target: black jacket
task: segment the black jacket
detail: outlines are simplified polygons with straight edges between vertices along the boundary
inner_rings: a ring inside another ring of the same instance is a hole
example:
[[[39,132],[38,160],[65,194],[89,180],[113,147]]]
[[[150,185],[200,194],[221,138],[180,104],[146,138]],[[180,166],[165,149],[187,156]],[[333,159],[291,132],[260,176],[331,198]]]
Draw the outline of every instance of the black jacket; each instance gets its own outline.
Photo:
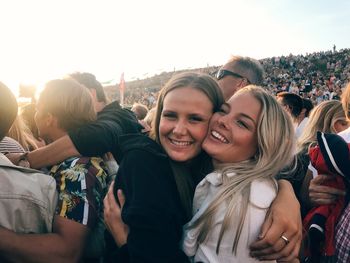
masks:
[[[122,219],[129,227],[129,233],[126,245],[119,249],[108,244],[107,262],[172,262],[174,263],[189,262],[187,258],[180,248],[180,244],[182,236],[182,227],[185,222],[185,215],[183,210],[181,204],[175,181],[168,158],[159,145],[151,139],[143,135],[128,135],[119,137],[118,155],[123,157],[115,181],[115,190],[122,189],[126,198],[126,202],[122,211]],[[108,242],[114,242],[110,238]]]
[[[142,127],[138,122],[134,114],[130,111],[126,109],[122,109],[117,102],[113,102],[105,107],[102,111],[98,113],[96,121],[90,124],[87,124],[78,129],[69,132],[69,135],[73,143],[80,154],[84,156],[92,156],[101,155],[107,152],[111,152],[118,162],[116,152],[118,145],[118,137],[125,134],[134,133],[140,133]]]

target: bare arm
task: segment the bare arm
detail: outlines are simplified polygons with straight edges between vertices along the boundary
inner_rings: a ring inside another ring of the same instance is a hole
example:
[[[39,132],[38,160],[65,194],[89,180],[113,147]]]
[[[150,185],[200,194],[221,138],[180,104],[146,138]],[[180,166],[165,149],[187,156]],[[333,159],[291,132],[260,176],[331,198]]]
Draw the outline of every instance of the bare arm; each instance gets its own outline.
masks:
[[[81,224],[59,216],[55,216],[53,229],[53,233],[45,234],[17,234],[4,228],[0,228],[0,253],[3,257],[11,262],[36,262],[34,263],[49,262],[56,263],[64,262],[68,263],[73,262],[78,262],[82,254],[85,245],[85,241],[89,232],[88,228]]]
[[[278,180],[279,187],[279,191],[277,196],[271,206],[261,230],[259,241],[255,242],[251,245],[251,255],[260,259],[269,260],[277,259],[286,261],[290,261],[298,257],[302,236],[302,225],[300,211],[300,205],[289,182],[285,180]],[[288,243],[281,238],[282,235],[288,238]]]
[[[66,135],[48,145],[28,153],[27,158],[29,162],[31,167],[36,169],[44,167],[49,165],[53,165],[63,161],[70,157],[76,156],[80,156],[80,154],[75,147],[69,136]]]

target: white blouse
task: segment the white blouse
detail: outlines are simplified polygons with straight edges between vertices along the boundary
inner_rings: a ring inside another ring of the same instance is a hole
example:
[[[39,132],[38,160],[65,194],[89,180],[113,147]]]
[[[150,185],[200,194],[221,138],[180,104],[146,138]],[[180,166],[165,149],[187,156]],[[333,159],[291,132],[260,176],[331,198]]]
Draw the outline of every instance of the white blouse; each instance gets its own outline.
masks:
[[[249,245],[257,239],[268,209],[276,196],[277,185],[276,181],[266,180],[256,180],[252,182],[251,188],[250,199],[245,220],[238,244],[236,255],[232,253],[234,230],[237,226],[233,223],[231,227],[227,229],[221,241],[219,255],[216,254],[216,247],[221,227],[226,210],[227,205],[223,202],[219,208],[217,213],[214,217],[213,227],[209,233],[205,242],[200,244],[196,241],[199,233],[199,229],[195,228],[188,230],[187,227],[193,223],[206,209],[211,203],[218,192],[222,183],[222,177],[220,173],[214,172],[206,176],[198,185],[195,192],[193,207],[193,217],[191,221],[184,226],[183,251],[196,262],[200,261],[206,263],[217,263],[240,262],[244,263],[255,262],[262,262],[249,256]],[[241,197],[236,200],[239,206]],[[236,174],[232,173],[227,176],[233,176]],[[266,262],[277,262],[275,261],[263,261]],[[233,232],[231,234],[226,232]]]

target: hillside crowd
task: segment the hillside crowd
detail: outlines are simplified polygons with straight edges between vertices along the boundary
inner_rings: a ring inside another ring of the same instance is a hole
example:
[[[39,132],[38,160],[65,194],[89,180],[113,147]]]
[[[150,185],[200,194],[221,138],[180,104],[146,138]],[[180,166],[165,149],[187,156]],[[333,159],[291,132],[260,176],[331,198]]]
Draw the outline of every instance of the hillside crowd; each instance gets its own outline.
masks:
[[[347,82],[350,81],[350,49],[343,49],[338,51],[335,50],[331,51],[319,52],[303,55],[293,55],[268,58],[260,60],[266,73],[266,77],[263,84],[273,95],[281,91],[287,91],[302,95],[303,98],[309,98],[316,105],[325,100],[340,99],[342,89]],[[158,75],[155,80],[139,81],[134,83],[130,83],[130,89],[128,89],[128,82],[125,100],[125,104],[130,106],[135,102],[145,104],[150,110],[155,104],[158,92],[161,88],[161,84],[169,80],[172,75],[177,72],[172,73],[163,73],[163,75]],[[202,68],[195,71],[203,73],[215,74],[220,67],[212,66],[213,67]]]

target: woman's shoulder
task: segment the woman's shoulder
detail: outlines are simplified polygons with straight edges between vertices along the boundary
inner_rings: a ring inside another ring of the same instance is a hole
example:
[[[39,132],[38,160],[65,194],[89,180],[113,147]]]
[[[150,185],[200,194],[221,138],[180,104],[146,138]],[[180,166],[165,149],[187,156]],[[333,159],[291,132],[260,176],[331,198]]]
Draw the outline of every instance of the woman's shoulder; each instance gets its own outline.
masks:
[[[259,208],[265,209],[269,207],[275,198],[277,194],[277,190],[278,188],[277,183],[275,179],[255,179],[251,184],[250,199],[250,203]]]

